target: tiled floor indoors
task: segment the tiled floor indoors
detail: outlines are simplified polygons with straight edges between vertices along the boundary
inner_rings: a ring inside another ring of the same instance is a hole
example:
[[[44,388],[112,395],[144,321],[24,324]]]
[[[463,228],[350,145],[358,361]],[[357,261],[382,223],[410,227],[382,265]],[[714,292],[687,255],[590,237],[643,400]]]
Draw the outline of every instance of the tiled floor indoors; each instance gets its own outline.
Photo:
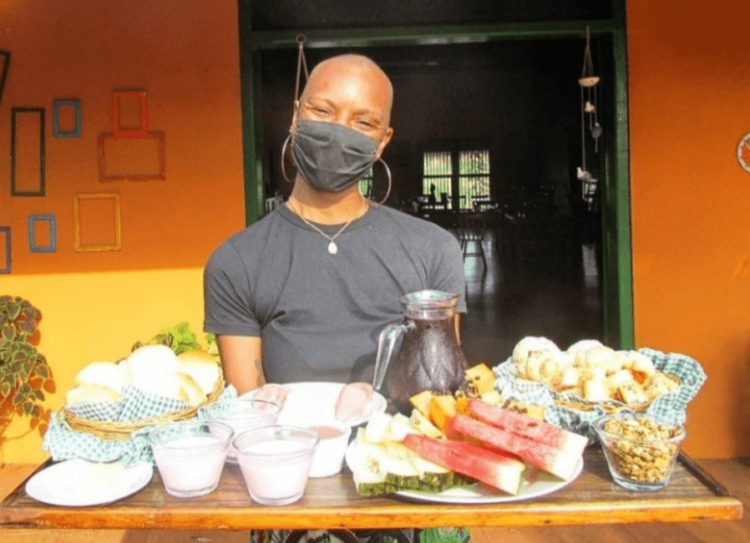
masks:
[[[468,313],[462,317],[462,343],[465,354],[470,364],[484,362],[494,367],[510,356],[514,345],[523,337],[529,335],[548,337],[563,349],[577,340],[591,338],[602,339],[603,335],[601,292],[593,245],[580,245],[576,250],[581,252],[566,260],[572,263],[568,269],[556,268],[552,260],[538,259],[535,265],[518,266],[516,262],[500,257],[495,239],[490,236],[483,244],[487,263],[486,270],[480,256],[467,254],[465,261]],[[469,253],[476,249],[469,245]]]

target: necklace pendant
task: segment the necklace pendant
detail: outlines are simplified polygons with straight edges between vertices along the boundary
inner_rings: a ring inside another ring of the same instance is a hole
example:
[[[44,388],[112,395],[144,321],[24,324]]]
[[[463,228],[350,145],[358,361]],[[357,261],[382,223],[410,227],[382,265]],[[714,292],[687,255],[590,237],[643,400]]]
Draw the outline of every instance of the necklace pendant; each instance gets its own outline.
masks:
[[[335,242],[333,241],[331,241],[328,246],[328,252],[332,255],[333,255],[337,254],[338,250],[338,248]]]

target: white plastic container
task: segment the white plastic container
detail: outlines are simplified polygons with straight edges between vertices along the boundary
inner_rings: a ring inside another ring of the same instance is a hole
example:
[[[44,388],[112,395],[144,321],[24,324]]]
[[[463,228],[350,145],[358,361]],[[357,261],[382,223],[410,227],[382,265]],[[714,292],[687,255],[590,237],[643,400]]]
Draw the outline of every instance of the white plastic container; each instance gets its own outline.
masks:
[[[346,450],[348,445],[352,430],[349,425],[337,423],[329,423],[309,428],[316,433],[320,439],[315,451],[309,475],[312,478],[320,478],[329,477],[337,474],[341,471]]]

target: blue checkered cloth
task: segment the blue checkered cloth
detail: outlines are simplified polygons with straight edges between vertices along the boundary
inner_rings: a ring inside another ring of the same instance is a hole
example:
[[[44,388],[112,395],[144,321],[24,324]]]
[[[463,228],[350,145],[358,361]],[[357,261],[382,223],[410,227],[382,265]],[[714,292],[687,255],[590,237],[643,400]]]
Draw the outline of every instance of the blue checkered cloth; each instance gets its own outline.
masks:
[[[147,426],[131,434],[130,439],[125,441],[106,440],[85,432],[71,430],[61,410],[54,415],[42,443],[43,449],[49,452],[55,461],[79,458],[95,462],[109,462],[118,461],[127,466],[132,466],[141,461],[155,463],[148,441],[148,434],[155,426]],[[183,402],[146,394],[131,386],[123,395],[123,399],[115,405],[103,403],[88,403],[79,405],[74,412],[76,416],[98,421],[137,421],[184,410],[190,407]],[[228,385],[215,403],[220,414],[229,409],[238,396],[233,386]],[[204,408],[200,408],[194,418],[207,421],[208,416]]]
[[[496,388],[503,397],[545,406],[545,420],[555,425],[588,437],[592,443],[596,440],[591,423],[601,416],[617,410],[629,410],[626,405],[616,401],[604,402],[589,402],[569,393],[557,393],[541,382],[525,380],[518,377],[516,367],[511,358],[492,369],[496,376]],[[674,391],[664,394],[650,403],[646,409],[639,412],[659,421],[671,424],[685,424],[687,405],[697,394],[706,379],[706,375],[698,361],[683,354],[673,353],[668,354],[652,349],[642,348],[637,351],[651,358],[656,369],[679,378],[681,382],[680,386]]]

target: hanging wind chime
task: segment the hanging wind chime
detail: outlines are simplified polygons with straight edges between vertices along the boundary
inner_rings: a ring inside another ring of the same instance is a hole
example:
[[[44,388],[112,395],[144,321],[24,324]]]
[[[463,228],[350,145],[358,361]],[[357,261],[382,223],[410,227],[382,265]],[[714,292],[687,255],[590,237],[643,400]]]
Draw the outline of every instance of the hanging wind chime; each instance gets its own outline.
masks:
[[[582,74],[578,81],[581,94],[581,115],[582,165],[578,169],[577,176],[582,182],[582,197],[591,205],[597,182],[586,168],[586,135],[587,129],[594,141],[594,150],[598,154],[598,140],[603,131],[598,121],[598,112],[597,85],[600,79],[594,72],[590,43],[590,28],[586,26],[586,45],[583,64]]]

